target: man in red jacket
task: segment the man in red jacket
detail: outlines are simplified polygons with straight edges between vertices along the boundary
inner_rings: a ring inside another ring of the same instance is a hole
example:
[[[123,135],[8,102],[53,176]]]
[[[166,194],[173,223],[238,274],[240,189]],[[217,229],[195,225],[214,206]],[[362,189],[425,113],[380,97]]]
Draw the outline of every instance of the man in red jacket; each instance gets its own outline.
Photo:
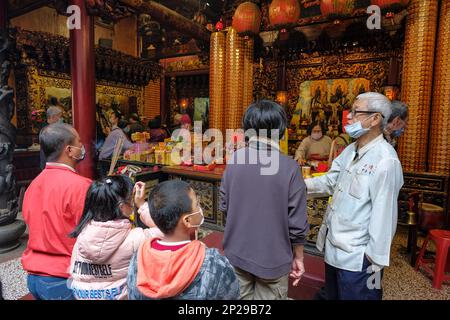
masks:
[[[45,169],[32,181],[25,194],[22,213],[29,230],[29,238],[27,247],[22,257],[22,263],[24,270],[28,272],[28,288],[35,299],[73,299],[72,290],[67,285],[67,281],[72,250],[76,239],[67,237],[78,223],[82,215],[87,190],[91,184],[91,180],[77,174],[75,170],[76,164],[85,158],[85,149],[76,130],[71,126],[67,124],[56,123],[48,126],[41,131],[39,141],[47,160]]]

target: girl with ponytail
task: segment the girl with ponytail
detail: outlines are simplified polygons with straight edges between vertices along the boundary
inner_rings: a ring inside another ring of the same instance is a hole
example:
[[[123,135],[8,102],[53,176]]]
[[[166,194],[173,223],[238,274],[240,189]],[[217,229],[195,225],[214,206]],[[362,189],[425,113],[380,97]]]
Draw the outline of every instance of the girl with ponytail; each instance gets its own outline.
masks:
[[[126,176],[111,176],[92,183],[87,193],[82,217],[79,223],[69,236],[77,238],[72,254],[70,270],[71,278],[68,283],[73,291],[75,298],[84,300],[127,299],[126,277],[131,258],[145,239],[163,236],[152,220],[148,209],[148,205],[144,198],[144,183],[138,182],[134,187],[131,179]],[[133,188],[135,192],[134,201],[138,207],[141,221],[149,227],[148,229],[134,228],[129,218],[133,212]]]

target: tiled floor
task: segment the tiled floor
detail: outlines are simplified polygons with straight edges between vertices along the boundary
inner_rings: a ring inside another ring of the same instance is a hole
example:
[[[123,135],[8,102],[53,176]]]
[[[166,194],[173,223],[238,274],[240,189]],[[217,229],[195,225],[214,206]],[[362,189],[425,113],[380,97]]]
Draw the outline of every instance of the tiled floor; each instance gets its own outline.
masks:
[[[450,300],[450,283],[444,284],[441,290],[433,289],[430,279],[420,272],[415,272],[409,263],[409,258],[406,254],[405,250],[406,242],[406,235],[403,230],[399,230],[394,240],[391,253],[391,266],[386,268],[383,281],[384,295],[384,300],[419,300],[423,299],[446,300]],[[25,247],[27,238],[26,236],[22,238],[22,245],[12,252],[6,254],[0,255],[0,278],[3,284],[3,294],[6,299],[17,299],[27,293],[26,284],[26,274],[22,269],[20,262],[20,257]],[[198,236],[203,237],[209,233],[206,229]],[[423,240],[419,240],[419,245],[421,245]]]
[[[406,254],[407,235],[403,232],[398,231],[395,237],[391,252],[391,264],[389,268],[386,268],[383,281],[384,295],[384,300],[450,300],[450,282],[444,283],[441,290],[432,288],[431,279],[425,276],[423,272],[417,272],[409,265],[409,258]],[[418,243],[421,247],[424,238],[420,238]]]

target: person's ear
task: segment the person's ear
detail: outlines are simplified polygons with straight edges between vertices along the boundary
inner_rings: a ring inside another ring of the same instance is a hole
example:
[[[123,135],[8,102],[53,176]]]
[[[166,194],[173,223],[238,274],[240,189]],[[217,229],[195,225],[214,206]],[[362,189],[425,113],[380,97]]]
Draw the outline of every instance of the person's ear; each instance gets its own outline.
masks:
[[[375,116],[374,118],[373,116],[372,125],[375,127],[381,124],[383,120],[383,118],[381,114],[379,113],[378,112]]]
[[[182,215],[180,223],[181,222],[185,227],[185,228],[189,229],[190,227],[190,217],[187,217],[187,214],[183,215]]]
[[[72,156],[72,152],[73,152],[71,147],[70,145],[66,145],[64,149],[64,153],[65,152],[67,156],[71,157]]]
[[[122,215],[128,218],[131,214],[132,213],[130,209],[129,211],[126,205],[127,204],[121,203],[120,203],[119,206],[119,210],[121,211]]]

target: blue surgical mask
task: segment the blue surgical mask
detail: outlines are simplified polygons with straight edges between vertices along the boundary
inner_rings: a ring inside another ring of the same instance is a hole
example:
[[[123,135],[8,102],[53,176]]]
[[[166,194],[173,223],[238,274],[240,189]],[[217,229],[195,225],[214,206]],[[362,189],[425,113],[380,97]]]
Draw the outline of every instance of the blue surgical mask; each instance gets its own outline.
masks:
[[[363,128],[360,120],[357,122],[345,126],[346,133],[351,137],[356,139],[360,137],[370,131],[370,129],[368,128]]]
[[[400,136],[404,133],[404,128],[401,128],[401,129],[393,131],[392,134],[392,136],[396,138]]]

